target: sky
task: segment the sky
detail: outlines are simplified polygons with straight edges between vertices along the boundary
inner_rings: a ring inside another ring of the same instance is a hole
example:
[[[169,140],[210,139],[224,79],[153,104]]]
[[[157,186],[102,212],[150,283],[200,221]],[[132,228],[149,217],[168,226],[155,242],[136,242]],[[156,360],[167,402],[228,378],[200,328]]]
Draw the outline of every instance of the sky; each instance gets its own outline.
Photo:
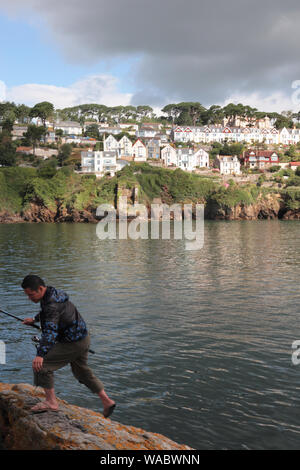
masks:
[[[51,101],[57,109],[85,103],[97,103],[109,106],[149,104],[158,112],[165,104],[186,101],[197,101],[208,107],[214,104],[225,105],[230,102],[253,106],[262,111],[300,111],[300,66],[299,55],[300,33],[300,0],[193,0],[108,0],[46,0],[0,0],[0,100],[13,101],[31,106],[41,101]]]

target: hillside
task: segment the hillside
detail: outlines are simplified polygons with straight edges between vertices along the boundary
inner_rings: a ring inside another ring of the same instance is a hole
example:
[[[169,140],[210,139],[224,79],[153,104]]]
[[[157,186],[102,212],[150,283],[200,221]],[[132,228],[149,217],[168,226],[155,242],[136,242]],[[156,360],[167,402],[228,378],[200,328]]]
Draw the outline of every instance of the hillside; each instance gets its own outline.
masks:
[[[100,204],[107,203],[117,207],[118,195],[128,195],[132,204],[134,202],[133,189],[138,195],[136,201],[149,207],[154,199],[170,205],[174,203],[205,203],[205,214],[208,219],[244,219],[287,217],[297,218],[300,211],[300,190],[297,186],[277,191],[251,184],[241,186],[233,183],[226,187],[219,181],[218,177],[190,174],[179,169],[171,170],[154,167],[146,163],[140,164],[134,163],[126,167],[113,178],[107,177],[97,179],[92,175],[81,175],[65,167],[53,173],[43,173],[33,168],[0,168],[0,223],[21,221],[38,222],[96,222],[96,209]]]

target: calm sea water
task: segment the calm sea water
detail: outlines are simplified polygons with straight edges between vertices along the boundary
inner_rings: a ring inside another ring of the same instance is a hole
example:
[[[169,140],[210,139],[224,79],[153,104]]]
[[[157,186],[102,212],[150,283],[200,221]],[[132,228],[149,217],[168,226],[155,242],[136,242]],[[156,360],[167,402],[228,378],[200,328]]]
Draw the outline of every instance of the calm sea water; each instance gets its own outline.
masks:
[[[39,274],[47,283],[66,290],[87,322],[92,336],[92,347],[98,354],[90,356],[90,365],[105,385],[106,390],[119,404],[112,419],[165,435],[178,442],[187,444],[197,449],[298,449],[300,437],[300,366],[291,364],[292,342],[300,339],[299,308],[300,246],[299,242],[300,228],[298,221],[205,222],[205,247],[198,251],[186,251],[183,240],[111,240],[101,241],[96,237],[96,225],[74,224],[30,224],[0,225],[0,308],[25,318],[36,314],[39,308],[25,297],[20,286],[23,277],[30,272]],[[0,365],[0,382],[32,382],[31,362],[35,352],[31,339],[36,331],[0,314],[0,339],[7,343],[7,365]],[[102,411],[99,399],[74,379],[69,368],[56,372],[56,390],[59,397],[77,405]]]

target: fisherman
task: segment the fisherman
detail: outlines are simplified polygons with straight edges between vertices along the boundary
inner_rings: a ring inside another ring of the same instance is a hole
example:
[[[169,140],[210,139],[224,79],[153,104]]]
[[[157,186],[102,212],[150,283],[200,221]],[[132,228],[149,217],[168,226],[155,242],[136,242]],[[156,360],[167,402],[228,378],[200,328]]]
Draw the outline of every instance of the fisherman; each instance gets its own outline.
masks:
[[[23,323],[30,326],[39,321],[42,329],[42,335],[37,350],[37,354],[32,364],[34,373],[34,385],[44,388],[46,400],[39,403],[32,408],[32,412],[41,412],[51,410],[56,412],[59,408],[55,393],[53,372],[65,366],[70,363],[73,374],[77,380],[85,385],[102,400],[104,417],[110,417],[116,405],[114,401],[110,399],[104,390],[103,384],[93,373],[87,364],[90,338],[85,322],[65,292],[50,286],[46,286],[44,282],[38,275],[27,275],[21,285],[25,293],[32,302],[36,303],[40,302],[41,310],[34,318],[26,318]]]

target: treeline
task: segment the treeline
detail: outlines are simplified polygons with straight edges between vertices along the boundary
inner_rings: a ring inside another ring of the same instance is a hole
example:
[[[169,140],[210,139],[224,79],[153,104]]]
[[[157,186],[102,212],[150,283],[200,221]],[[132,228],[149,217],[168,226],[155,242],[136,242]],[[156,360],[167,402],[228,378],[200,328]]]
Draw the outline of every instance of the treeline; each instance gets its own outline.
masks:
[[[229,120],[229,125],[234,122],[236,118],[247,119],[249,126],[254,125],[257,120],[267,117],[273,120],[275,126],[279,129],[285,127],[289,128],[293,126],[293,119],[300,123],[300,112],[284,111],[282,113],[266,112],[259,111],[255,108],[241,104],[236,104],[230,103],[223,107],[216,105],[207,108],[198,102],[185,102],[169,104],[162,108],[162,114],[158,116],[154,112],[153,108],[147,105],[133,106],[118,106],[110,107],[100,104],[86,104],[60,109],[55,109],[52,103],[44,102],[36,104],[33,108],[23,105],[25,104],[17,105],[11,102],[0,103],[0,123],[6,122],[24,124],[28,124],[35,117],[40,117],[44,125],[46,120],[52,120],[75,121],[83,125],[86,121],[103,122],[113,125],[123,122],[132,123],[138,123],[147,121],[154,122],[160,122],[164,124],[201,126],[206,125],[222,124],[225,117]]]

